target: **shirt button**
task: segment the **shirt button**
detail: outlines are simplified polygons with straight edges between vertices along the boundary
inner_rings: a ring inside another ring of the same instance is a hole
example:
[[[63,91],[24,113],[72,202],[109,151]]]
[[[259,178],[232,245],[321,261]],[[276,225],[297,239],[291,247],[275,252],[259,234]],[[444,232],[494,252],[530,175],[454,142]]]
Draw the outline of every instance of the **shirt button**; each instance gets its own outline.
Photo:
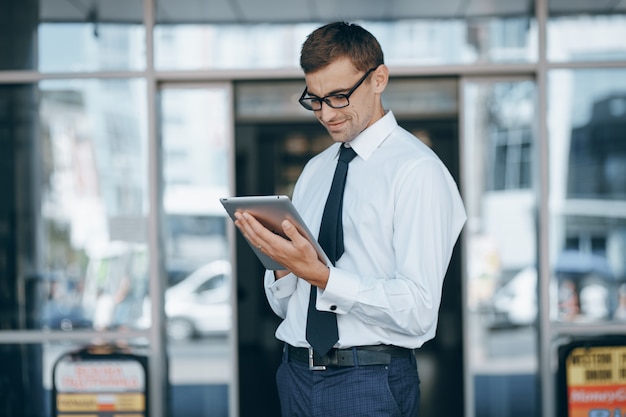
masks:
[[[332,305],[331,307],[330,305],[330,310],[333,311],[334,311],[338,308],[337,307],[336,305]]]

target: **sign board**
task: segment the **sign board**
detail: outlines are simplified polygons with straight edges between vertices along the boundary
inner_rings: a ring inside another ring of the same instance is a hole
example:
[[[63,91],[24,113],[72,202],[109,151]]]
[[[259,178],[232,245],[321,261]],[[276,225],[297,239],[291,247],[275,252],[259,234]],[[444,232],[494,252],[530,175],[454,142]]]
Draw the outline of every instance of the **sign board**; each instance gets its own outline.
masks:
[[[53,372],[53,417],[147,417],[146,375],[145,358],[126,353],[93,354],[86,350],[63,355],[55,364]]]
[[[569,417],[626,417],[626,344],[620,345],[591,343],[570,346],[562,357],[563,381],[565,385],[561,391],[567,400],[562,402],[562,410],[567,412],[559,414]]]

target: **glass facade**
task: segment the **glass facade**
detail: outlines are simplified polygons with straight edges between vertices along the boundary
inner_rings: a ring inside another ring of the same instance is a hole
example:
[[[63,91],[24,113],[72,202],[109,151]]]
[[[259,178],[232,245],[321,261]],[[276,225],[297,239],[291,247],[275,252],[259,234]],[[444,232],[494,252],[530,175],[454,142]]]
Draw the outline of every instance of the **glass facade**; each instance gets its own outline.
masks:
[[[232,138],[230,88],[228,84],[199,84],[185,87],[166,85],[159,92],[160,126],[163,181],[163,228],[165,249],[163,255],[166,270],[165,311],[167,346],[170,373],[169,378],[173,415],[180,416],[198,415],[227,415],[227,402],[229,387],[233,382],[234,356],[230,348],[233,329],[233,274],[227,232],[227,218],[218,198],[229,195],[230,151]],[[212,401],[202,400],[211,397]]]
[[[39,152],[37,164],[41,171],[38,180],[40,230],[42,283],[46,289],[46,300],[42,313],[42,327],[52,329],[90,328],[100,330],[124,327],[136,329],[145,318],[144,304],[148,301],[148,274],[147,219],[149,208],[146,172],[148,163],[147,148],[145,94],[145,80],[46,80],[39,84]]]
[[[617,12],[597,14],[589,13],[565,14],[554,12],[549,21],[548,30],[548,46],[547,53],[549,61],[558,62],[615,61],[622,61],[626,59],[626,47],[622,41],[626,35],[626,15],[623,9],[621,14]]]
[[[464,200],[469,219],[465,230],[466,253],[467,343],[468,370],[475,384],[476,416],[494,415],[510,408],[523,415],[539,415],[538,389],[535,377],[538,367],[537,345],[538,341],[537,324],[537,231],[535,226],[537,208],[538,170],[536,128],[536,83],[531,79],[489,79],[467,78],[463,85],[463,107],[466,111],[463,129]],[[516,394],[511,391],[514,382]]]
[[[216,201],[222,195],[290,192],[305,156],[324,146],[325,136],[313,117],[296,104],[303,82],[298,63],[301,42],[327,15],[309,8],[284,7],[294,17],[264,21],[252,20],[255,2],[225,3],[155,0],[77,2],[26,0],[0,3],[0,333],[0,415],[52,416],[56,406],[54,366],[61,358],[66,375],[76,370],[65,354],[84,354],[94,362],[113,354],[136,355],[142,366],[113,364],[135,382],[146,366],[145,397],[130,391],[135,414],[141,401],[153,416],[247,416],[259,411],[242,393],[257,389],[260,399],[272,397],[275,319],[259,294],[258,270]],[[384,99],[400,121],[442,156],[461,186],[469,217],[459,251],[450,269],[437,338],[420,353],[424,417],[440,415],[438,391],[453,385],[436,366],[443,362],[457,379],[464,374],[459,400],[467,417],[552,416],[561,397],[553,376],[560,364],[552,354],[562,340],[626,334],[626,42],[626,6],[621,2],[534,0],[519,8],[499,2],[478,2],[460,8],[447,0],[425,8],[411,6],[390,18],[383,9],[353,10],[353,17],[380,39],[392,79]],[[462,354],[449,347],[462,338]],[[74,387],[65,384],[63,394],[72,395]]]
[[[39,52],[37,69],[42,72],[73,72],[142,70],[146,67],[145,44],[145,28],[139,24],[103,23],[91,23],[41,24],[38,28],[38,38]],[[59,49],[58,45],[64,45],[64,49]]]
[[[595,322],[620,321],[625,319],[626,297],[626,150],[625,132],[626,124],[626,69],[592,69],[570,70],[552,70],[549,75],[550,145],[551,153],[550,176],[551,195],[550,202],[551,229],[550,252],[555,292],[552,298],[556,302],[551,306],[556,320],[568,322]],[[566,101],[556,100],[559,97],[571,97]]]
[[[484,63],[516,63],[536,61],[536,32],[534,19],[530,16],[516,18],[452,19],[419,19],[384,22],[369,21],[363,22],[378,39],[385,53],[386,63],[390,65],[442,65]],[[303,39],[316,27],[324,23],[278,24],[258,24],[245,26],[217,24],[161,24],[157,21],[155,29],[155,67],[162,70],[235,69],[255,69],[298,68],[300,44],[299,39]]]

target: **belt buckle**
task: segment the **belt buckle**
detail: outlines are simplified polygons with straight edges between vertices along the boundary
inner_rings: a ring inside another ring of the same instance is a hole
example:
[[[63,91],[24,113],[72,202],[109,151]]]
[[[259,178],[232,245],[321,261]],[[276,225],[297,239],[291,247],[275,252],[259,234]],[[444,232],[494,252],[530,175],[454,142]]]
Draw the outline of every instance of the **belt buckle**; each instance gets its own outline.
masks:
[[[308,347],[308,358],[309,370],[316,371],[324,371],[326,370],[326,366],[320,365],[315,365],[314,362],[314,352],[312,347]]]

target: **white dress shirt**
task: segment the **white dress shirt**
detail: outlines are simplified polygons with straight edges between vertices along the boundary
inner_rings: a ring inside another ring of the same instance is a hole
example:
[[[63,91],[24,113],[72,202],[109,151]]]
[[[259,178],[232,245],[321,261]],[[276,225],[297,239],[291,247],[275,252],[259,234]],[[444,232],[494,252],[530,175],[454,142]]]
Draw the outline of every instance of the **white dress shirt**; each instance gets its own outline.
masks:
[[[343,204],[344,254],[331,269],[326,290],[318,290],[317,309],[337,313],[339,340],[334,347],[387,344],[416,349],[435,336],[443,282],[455,243],[466,219],[464,207],[456,184],[444,165],[429,147],[398,125],[392,112],[388,111],[385,116],[348,143],[358,154],[349,166]],[[298,347],[308,347],[305,332],[310,285],[292,273],[276,281],[273,272],[267,270],[264,281],[266,296],[273,311],[283,319],[276,332],[277,339]],[[294,189],[293,202],[313,234],[317,235],[335,169],[340,143],[335,143],[307,163]]]

